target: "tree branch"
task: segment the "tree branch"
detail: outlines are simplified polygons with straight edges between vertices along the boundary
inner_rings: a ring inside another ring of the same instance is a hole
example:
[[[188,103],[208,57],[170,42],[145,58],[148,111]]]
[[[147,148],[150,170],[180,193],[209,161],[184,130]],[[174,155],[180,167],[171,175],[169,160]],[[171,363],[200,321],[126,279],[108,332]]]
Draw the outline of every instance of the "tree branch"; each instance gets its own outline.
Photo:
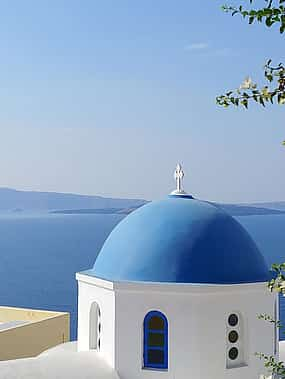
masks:
[[[242,105],[246,108],[248,108],[249,101],[253,100],[258,103],[265,107],[266,102],[270,102],[273,104],[275,99],[279,105],[285,104],[285,67],[281,63],[277,66],[271,66],[271,59],[266,64],[264,70],[264,74],[265,78],[270,84],[274,84],[274,87],[270,89],[267,85],[263,86],[259,90],[256,84],[254,84],[250,78],[247,78],[237,90],[229,91],[224,95],[217,96],[216,99],[217,104],[226,107],[233,105],[237,106]]]
[[[233,6],[223,5],[222,8],[225,12],[230,12],[233,16],[237,14],[241,15],[243,18],[247,19],[248,23],[251,24],[255,21],[262,23],[263,21],[268,28],[275,24],[279,24],[279,30],[281,34],[285,32],[285,7],[283,4],[285,0],[281,0],[275,1],[276,5],[273,7],[273,0],[265,0],[268,4],[267,6],[259,9],[246,9],[242,6],[237,7]],[[254,2],[250,0],[251,5]]]

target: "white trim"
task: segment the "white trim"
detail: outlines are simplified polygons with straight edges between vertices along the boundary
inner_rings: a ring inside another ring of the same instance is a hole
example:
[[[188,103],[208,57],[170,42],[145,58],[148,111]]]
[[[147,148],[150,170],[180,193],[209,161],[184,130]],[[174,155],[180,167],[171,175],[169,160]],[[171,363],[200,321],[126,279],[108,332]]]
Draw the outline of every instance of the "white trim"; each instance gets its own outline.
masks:
[[[80,282],[86,282],[84,283],[95,285],[102,288],[113,290],[114,288],[114,283],[110,281],[108,281],[98,278],[89,275],[84,273],[76,273],[76,280]]]
[[[87,274],[82,272],[80,273],[76,273],[76,279],[79,281],[98,286],[99,287],[111,290],[128,291],[143,292],[148,291],[157,292],[180,293],[190,293],[199,295],[213,293],[224,293],[245,291],[256,292],[260,292],[267,291],[267,282],[239,284],[229,284],[225,285],[221,284],[195,284],[183,283],[139,282],[115,282],[104,280]]]

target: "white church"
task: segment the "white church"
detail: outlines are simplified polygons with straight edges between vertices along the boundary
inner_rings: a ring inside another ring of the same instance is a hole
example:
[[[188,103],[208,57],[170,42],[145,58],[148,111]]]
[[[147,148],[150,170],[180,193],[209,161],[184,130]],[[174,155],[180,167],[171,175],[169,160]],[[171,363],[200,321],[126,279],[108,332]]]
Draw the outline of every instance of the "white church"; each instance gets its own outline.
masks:
[[[229,379],[258,378],[264,371],[263,363],[255,356],[256,351],[269,355],[278,356],[278,335],[274,325],[257,319],[258,314],[265,313],[277,318],[277,297],[268,291],[266,284],[269,278],[268,268],[261,253],[249,235],[239,223],[216,205],[195,199],[182,190],[181,183],[184,174],[179,164],[174,172],[178,188],[163,200],[149,203],[130,214],[113,230],[99,254],[92,269],[77,274],[78,286],[78,351],[94,349],[103,354],[122,379],[187,379]]]
[[[93,268],[76,274],[78,285],[78,342],[61,345],[42,354],[38,358],[28,359],[19,364],[15,360],[12,365],[0,363],[0,373],[6,372],[8,378],[71,378],[92,379],[257,379],[265,373],[263,362],[254,355],[259,352],[279,358],[278,332],[274,324],[257,319],[259,314],[268,314],[278,319],[278,297],[267,289],[269,274],[264,258],[247,232],[236,220],[212,203],[195,199],[182,189],[183,172],[179,164],[175,172],[177,188],[165,199],[148,203],[124,218],[110,234],[98,255]],[[27,375],[13,376],[16,372]],[[32,377],[31,373],[39,373]]]

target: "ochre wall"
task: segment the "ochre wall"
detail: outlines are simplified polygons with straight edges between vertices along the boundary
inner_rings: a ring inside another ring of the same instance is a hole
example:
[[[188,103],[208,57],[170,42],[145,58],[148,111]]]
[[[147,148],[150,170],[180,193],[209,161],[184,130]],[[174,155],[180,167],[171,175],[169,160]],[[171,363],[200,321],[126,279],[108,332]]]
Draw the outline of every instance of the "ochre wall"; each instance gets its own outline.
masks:
[[[70,327],[69,314],[65,313],[33,311],[17,309],[7,309],[7,312],[3,312],[3,309],[0,309],[0,322],[15,320],[31,321],[29,324],[22,325],[9,329],[0,331],[0,360],[5,360],[36,356],[37,355],[46,350],[59,344],[69,341],[70,337],[69,333]]]

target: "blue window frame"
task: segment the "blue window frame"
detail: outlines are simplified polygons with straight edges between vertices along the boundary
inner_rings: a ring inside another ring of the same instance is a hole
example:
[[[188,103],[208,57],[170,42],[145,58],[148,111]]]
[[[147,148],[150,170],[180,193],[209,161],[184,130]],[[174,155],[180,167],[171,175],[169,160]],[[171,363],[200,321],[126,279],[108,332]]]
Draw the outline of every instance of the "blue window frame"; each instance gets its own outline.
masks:
[[[144,368],[163,369],[168,369],[168,323],[167,319],[164,314],[158,311],[151,311],[145,316],[144,323],[144,353],[143,358],[144,364]]]

